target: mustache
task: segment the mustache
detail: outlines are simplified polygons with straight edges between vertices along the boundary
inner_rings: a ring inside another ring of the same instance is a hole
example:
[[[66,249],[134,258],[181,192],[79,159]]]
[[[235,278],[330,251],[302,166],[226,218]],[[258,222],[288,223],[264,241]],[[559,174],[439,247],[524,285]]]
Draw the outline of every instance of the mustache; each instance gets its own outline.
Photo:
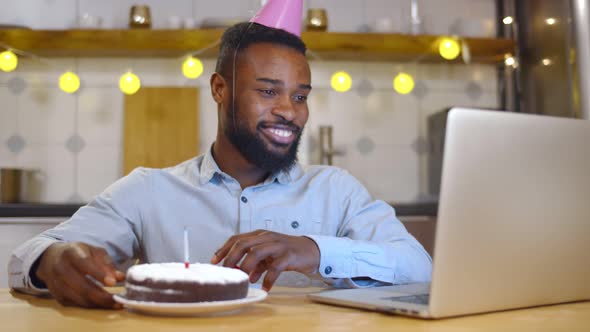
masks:
[[[290,121],[278,120],[280,121],[276,121],[272,122],[266,121],[261,122],[256,126],[259,128],[278,127],[284,129],[290,130],[296,134],[299,134],[302,130],[302,128]]]

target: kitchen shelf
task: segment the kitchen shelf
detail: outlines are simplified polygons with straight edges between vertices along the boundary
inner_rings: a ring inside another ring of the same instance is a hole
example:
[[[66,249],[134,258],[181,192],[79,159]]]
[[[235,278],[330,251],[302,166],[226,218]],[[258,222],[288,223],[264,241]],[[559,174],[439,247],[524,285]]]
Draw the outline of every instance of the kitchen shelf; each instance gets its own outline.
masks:
[[[39,30],[16,29],[12,30],[0,30],[0,47],[7,46],[43,57],[71,57],[75,56],[92,57],[176,57],[205,48],[215,43],[221,36],[224,30],[214,29],[179,30]],[[310,50],[310,59],[370,61],[410,61],[418,59],[422,62],[447,62],[438,55],[436,45],[440,36],[366,33],[303,32],[302,37]],[[486,38],[464,38],[469,46],[473,63],[495,63],[503,60],[505,54],[514,52],[515,45],[514,40]],[[204,58],[216,57],[217,46],[198,55]]]

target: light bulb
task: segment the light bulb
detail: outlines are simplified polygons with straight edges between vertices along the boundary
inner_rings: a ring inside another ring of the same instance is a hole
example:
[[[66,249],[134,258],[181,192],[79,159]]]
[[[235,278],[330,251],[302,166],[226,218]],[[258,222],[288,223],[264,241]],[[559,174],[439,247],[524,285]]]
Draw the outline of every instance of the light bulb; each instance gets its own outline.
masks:
[[[508,25],[512,24],[513,22],[513,17],[509,16],[505,16],[507,17],[504,17],[502,21],[503,21],[503,24]]]
[[[553,25],[558,21],[554,18],[550,18],[552,17],[548,18],[545,21],[547,25]]]
[[[16,69],[16,68],[18,64],[18,58],[12,51],[8,50],[1,53],[0,54],[0,70],[4,71],[5,72],[10,72]]]
[[[197,58],[195,58],[191,56],[192,57],[189,57],[183,62],[182,69],[184,76],[190,79],[195,79],[199,77],[202,73],[203,71],[203,65],[201,61]]]
[[[340,92],[345,92],[349,90],[351,88],[352,84],[352,80],[349,74],[343,71],[339,71],[339,72],[334,73],[331,78],[331,85],[334,90]]]
[[[80,85],[80,81],[78,76],[74,73],[70,71],[66,72],[60,76],[59,81],[59,85],[60,89],[67,93],[73,93],[77,91],[79,89]]]
[[[460,52],[460,46],[457,40],[453,38],[445,37],[440,40],[439,45],[439,53],[444,59],[449,60],[453,60],[458,57],[458,56]]]
[[[506,66],[515,67],[516,65],[516,61],[514,57],[510,56],[509,56],[505,58],[504,62]]]
[[[131,95],[135,93],[140,89],[141,83],[139,78],[134,74],[130,72],[128,72],[121,76],[119,83],[119,86],[122,92],[123,92],[128,95]]]
[[[395,77],[393,81],[393,86],[395,91],[402,95],[409,94],[414,88],[415,84],[412,76],[406,73],[402,72],[395,76]]]

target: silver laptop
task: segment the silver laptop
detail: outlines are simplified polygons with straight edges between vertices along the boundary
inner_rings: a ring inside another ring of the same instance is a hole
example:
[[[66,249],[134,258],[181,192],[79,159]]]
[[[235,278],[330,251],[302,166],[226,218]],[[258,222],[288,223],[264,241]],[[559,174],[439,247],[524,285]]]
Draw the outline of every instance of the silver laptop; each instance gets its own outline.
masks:
[[[358,289],[332,290],[309,295],[313,301],[427,318],[438,318],[590,299],[590,121],[525,114],[454,108],[448,114],[435,246],[432,284],[414,284]]]

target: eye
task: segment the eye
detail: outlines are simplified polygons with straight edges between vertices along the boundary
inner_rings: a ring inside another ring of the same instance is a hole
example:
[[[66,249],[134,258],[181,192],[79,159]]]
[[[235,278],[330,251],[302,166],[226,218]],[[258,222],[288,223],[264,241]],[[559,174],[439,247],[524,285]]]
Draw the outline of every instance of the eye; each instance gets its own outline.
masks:
[[[264,95],[271,96],[275,96],[276,94],[276,92],[274,90],[270,89],[259,89],[258,91]]]
[[[308,98],[307,96],[303,95],[297,95],[294,97],[297,102],[306,102]]]

